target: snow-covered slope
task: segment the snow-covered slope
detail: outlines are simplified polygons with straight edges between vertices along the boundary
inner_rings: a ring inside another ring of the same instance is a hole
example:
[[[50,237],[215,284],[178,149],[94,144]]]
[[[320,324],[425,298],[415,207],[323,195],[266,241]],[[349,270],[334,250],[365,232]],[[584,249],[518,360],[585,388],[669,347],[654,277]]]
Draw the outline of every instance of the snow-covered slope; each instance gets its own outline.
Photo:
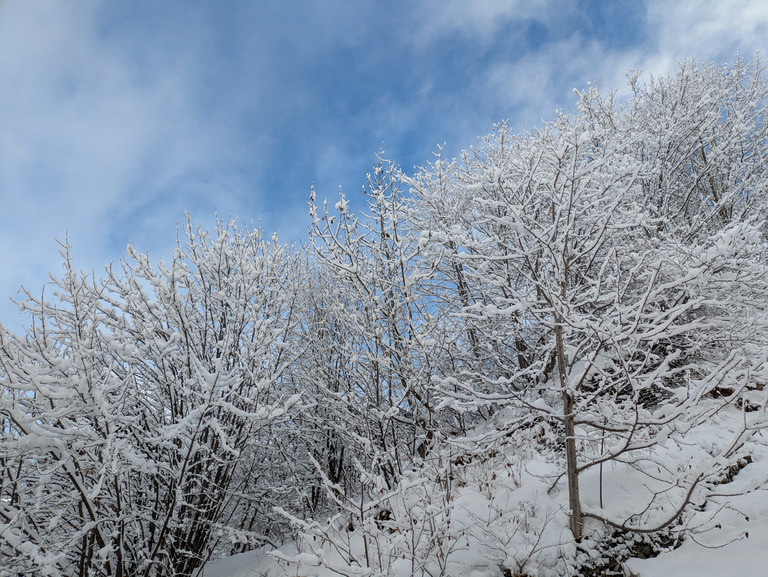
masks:
[[[765,444],[756,444],[750,448],[753,462],[740,471],[730,484],[722,485],[724,496],[715,498],[708,508],[707,513],[721,506],[714,523],[710,522],[703,526],[704,531],[689,536],[678,549],[664,553],[653,559],[630,559],[626,561],[627,574],[643,577],[756,577],[768,575],[768,463],[768,449]],[[749,491],[744,494],[735,494],[741,491]]]
[[[436,486],[425,487],[424,481],[406,480],[399,491],[388,496],[387,502],[401,521],[400,525],[353,528],[323,524],[304,525],[305,541],[287,546],[276,552],[266,549],[245,553],[209,564],[198,577],[273,577],[285,575],[327,577],[341,574],[402,576],[438,574],[454,576],[489,577],[518,574],[537,576],[574,575],[576,567],[591,557],[598,558],[598,544],[604,532],[597,522],[587,518],[584,543],[576,549],[567,528],[567,496],[564,490],[549,491],[559,463],[534,452],[518,460],[521,444],[509,444],[504,453],[455,470],[448,499]],[[624,574],[642,577],[755,577],[768,574],[768,439],[757,432],[738,453],[752,460],[715,488],[717,493],[701,510],[688,509],[682,520],[687,532],[681,546],[649,559],[630,558],[623,562]],[[598,469],[584,475],[582,493],[585,509],[619,521],[643,507],[653,490],[636,470],[628,466],[614,465],[603,470],[601,510]],[[690,437],[688,445],[670,444],[659,449],[660,457],[695,468],[725,443],[731,443],[741,427],[743,415],[734,409],[717,415],[707,426]],[[397,550],[397,557],[360,567],[345,562],[342,553],[349,552],[363,559],[363,534],[368,541],[368,554],[386,557]],[[411,550],[439,561],[416,563],[403,552]],[[665,513],[661,507],[653,513],[660,519]],[[404,531],[403,517],[413,529]],[[671,495],[669,512],[675,501]]]

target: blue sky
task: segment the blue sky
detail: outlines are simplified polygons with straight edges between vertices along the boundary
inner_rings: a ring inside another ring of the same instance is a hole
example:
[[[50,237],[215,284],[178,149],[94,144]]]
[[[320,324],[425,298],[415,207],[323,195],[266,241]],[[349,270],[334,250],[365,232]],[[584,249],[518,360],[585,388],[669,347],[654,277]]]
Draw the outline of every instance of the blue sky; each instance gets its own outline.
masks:
[[[277,228],[283,240],[301,240],[306,237],[308,192],[314,182],[319,196],[335,199],[341,186],[353,208],[362,206],[361,187],[380,147],[408,173],[428,159],[441,143],[452,157],[490,131],[494,123],[507,119],[513,127],[533,127],[574,103],[573,90],[593,80],[604,90],[624,86],[626,70],[639,67],[647,75],[671,72],[681,59],[728,61],[764,52],[768,31],[768,3],[758,0],[549,1],[545,0],[364,0],[196,1],[0,0],[0,322],[17,329],[24,320],[9,299],[22,284],[38,295],[49,274],[62,270],[56,239],[69,239],[77,268],[100,274],[106,264],[121,260],[129,241],[156,260],[170,256],[185,211],[208,228],[216,213],[259,221],[269,232]]]

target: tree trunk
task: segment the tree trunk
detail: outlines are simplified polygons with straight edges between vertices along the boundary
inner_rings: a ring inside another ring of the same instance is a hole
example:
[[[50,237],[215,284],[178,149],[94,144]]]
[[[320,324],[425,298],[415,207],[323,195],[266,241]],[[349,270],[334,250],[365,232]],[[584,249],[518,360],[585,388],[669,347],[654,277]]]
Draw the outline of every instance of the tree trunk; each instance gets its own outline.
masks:
[[[555,328],[555,335],[559,377],[563,400],[563,421],[565,429],[566,475],[568,484],[569,506],[571,511],[570,520],[570,528],[577,542],[581,539],[582,522],[581,515],[575,433],[574,398],[568,386],[565,352],[562,331],[562,324],[559,318]]]

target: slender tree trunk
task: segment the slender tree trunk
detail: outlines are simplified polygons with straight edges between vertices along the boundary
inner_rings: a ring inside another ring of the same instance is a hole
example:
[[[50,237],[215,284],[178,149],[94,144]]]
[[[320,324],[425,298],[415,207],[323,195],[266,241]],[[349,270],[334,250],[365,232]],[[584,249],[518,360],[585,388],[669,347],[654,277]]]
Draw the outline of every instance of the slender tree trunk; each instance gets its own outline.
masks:
[[[556,349],[560,384],[563,398],[563,420],[565,429],[566,475],[568,484],[569,506],[571,511],[570,522],[570,528],[577,541],[581,539],[582,531],[582,518],[580,502],[578,471],[575,434],[574,397],[568,386],[565,353],[562,330],[562,324],[559,318],[554,330],[555,330]]]

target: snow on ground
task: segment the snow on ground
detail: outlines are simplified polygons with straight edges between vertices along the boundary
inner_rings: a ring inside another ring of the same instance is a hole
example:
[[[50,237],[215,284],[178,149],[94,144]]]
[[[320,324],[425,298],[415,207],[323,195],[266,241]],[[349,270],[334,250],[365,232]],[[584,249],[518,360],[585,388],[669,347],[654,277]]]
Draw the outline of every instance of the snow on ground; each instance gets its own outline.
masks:
[[[573,556],[574,550],[569,546],[566,514],[567,490],[547,495],[554,464],[534,455],[522,468],[496,468],[482,463],[464,472],[462,487],[456,487],[450,501],[452,527],[463,526],[467,528],[448,550],[445,575],[471,577],[499,577],[502,559],[520,559],[520,569],[533,575],[562,576],[573,572],[559,557]],[[705,509],[688,516],[687,525],[697,529],[680,547],[651,559],[630,559],[625,562],[625,574],[640,577],[757,577],[768,575],[768,431],[757,435],[740,454],[749,454],[753,461],[737,473],[731,482],[718,486],[721,494],[710,502]],[[279,550],[280,562],[266,549],[241,554],[209,564],[198,577],[330,577],[338,574],[318,565],[318,554],[302,544],[300,553],[293,544]],[[603,510],[599,509],[598,473],[596,469],[583,475],[582,497],[586,510],[599,511],[614,519],[642,509],[651,494],[647,481],[638,482],[637,472],[622,466],[605,467],[603,477]],[[690,437],[687,445],[670,444],[661,448],[658,455],[682,466],[689,464],[694,467],[710,454],[732,442],[739,415],[732,411],[720,413],[707,426]],[[413,486],[392,497],[394,515],[411,514],[433,503],[429,491]],[[384,566],[382,574],[399,577],[411,575],[411,564],[407,558],[399,557]],[[384,531],[382,549],[392,551],[404,545],[399,534]],[[333,562],[334,554],[326,549],[319,553]],[[470,529],[471,522],[479,522],[479,528]],[[397,509],[394,499],[399,497],[401,509]],[[376,574],[363,569],[358,575]],[[346,538],[354,550],[353,537]]]
[[[763,490],[751,494],[730,499],[730,505],[736,510],[725,512],[717,517],[722,528],[698,536],[683,543],[681,547],[652,559],[630,559],[624,564],[633,574],[642,577],[757,577],[768,575],[768,494]],[[744,512],[749,517],[748,521],[736,511]]]
[[[768,575],[768,483],[768,446],[764,444],[754,444],[751,453],[753,462],[740,471],[731,483],[722,486],[724,493],[733,493],[755,487],[759,488],[743,495],[717,497],[715,501],[724,508],[720,511],[711,530],[691,537],[678,548],[652,559],[630,559],[624,564],[633,574],[642,577],[758,577]],[[711,504],[710,509],[716,508]]]
[[[216,561],[207,565],[197,577],[255,577],[285,575],[283,569],[267,554],[267,550],[263,549],[247,552]]]

